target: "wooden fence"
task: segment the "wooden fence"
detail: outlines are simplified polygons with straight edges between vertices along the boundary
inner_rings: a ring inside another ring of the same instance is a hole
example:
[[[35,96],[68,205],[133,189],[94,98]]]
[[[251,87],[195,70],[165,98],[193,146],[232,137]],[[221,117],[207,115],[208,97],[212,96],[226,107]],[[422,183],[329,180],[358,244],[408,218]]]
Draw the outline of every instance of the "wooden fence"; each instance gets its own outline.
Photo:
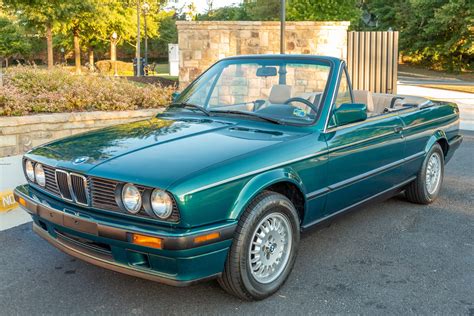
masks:
[[[398,50],[398,32],[389,31],[385,32],[348,32],[347,53],[348,70],[352,81],[353,88],[360,90],[368,90],[379,93],[397,93]]]

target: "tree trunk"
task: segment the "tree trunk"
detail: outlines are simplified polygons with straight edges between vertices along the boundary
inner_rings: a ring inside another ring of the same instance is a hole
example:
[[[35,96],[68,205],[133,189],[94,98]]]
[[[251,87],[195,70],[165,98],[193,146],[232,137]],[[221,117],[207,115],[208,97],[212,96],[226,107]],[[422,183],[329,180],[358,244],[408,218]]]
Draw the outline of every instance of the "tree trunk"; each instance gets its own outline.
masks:
[[[9,59],[7,56],[5,59],[5,68],[8,68],[9,66]]]
[[[111,61],[116,61],[117,57],[116,52],[116,44],[117,46],[116,40],[112,38],[111,41],[110,53],[110,57]]]
[[[52,69],[54,65],[53,52],[53,42],[52,29],[50,23],[49,25],[48,23],[46,32],[47,52],[47,58],[48,70],[50,70]]]
[[[80,45],[79,32],[78,30],[74,30],[74,48],[75,62],[75,66],[76,74],[80,74],[81,72],[81,52]]]
[[[88,54],[89,60],[89,69],[90,71],[94,71],[95,70],[94,63],[94,51],[92,47],[90,47],[89,50]]]

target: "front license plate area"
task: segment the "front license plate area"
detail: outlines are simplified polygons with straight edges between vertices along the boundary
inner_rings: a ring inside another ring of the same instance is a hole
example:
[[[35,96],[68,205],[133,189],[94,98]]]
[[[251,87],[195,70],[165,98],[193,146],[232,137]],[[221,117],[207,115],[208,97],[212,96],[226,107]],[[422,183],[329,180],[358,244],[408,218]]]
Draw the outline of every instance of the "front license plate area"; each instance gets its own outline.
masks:
[[[84,219],[79,216],[71,215],[58,211],[50,209],[40,205],[38,208],[38,215],[45,220],[51,222],[55,224],[69,228],[76,231],[92,235],[98,236],[98,227],[97,223]]]
[[[63,218],[64,225],[65,227],[84,233],[93,235],[98,236],[98,227],[97,223],[89,221],[90,220],[81,219],[80,217],[68,215],[69,214],[64,214],[64,220]]]
[[[63,214],[64,213],[53,210],[46,208],[42,205],[38,205],[38,216],[48,221],[58,225],[63,225]]]

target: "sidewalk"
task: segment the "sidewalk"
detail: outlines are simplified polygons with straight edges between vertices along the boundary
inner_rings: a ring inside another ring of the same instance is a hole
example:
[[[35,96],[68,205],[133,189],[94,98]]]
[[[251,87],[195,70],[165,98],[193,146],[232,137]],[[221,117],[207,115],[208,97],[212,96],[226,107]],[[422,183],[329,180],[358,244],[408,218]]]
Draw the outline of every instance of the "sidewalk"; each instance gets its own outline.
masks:
[[[6,157],[0,158],[0,192],[10,192],[16,186],[26,182],[22,168],[22,155]],[[31,217],[26,212],[19,208],[7,211],[0,211],[0,231],[8,229],[31,221]]]

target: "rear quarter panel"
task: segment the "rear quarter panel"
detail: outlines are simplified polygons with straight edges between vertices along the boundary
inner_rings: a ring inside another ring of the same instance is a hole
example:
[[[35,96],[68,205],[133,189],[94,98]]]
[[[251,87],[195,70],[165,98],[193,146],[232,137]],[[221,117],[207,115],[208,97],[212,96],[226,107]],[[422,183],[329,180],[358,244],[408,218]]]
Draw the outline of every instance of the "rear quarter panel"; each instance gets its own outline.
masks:
[[[405,138],[405,156],[408,157],[416,154],[422,152],[426,153],[437,140],[444,139],[448,141],[459,134],[459,111],[456,104],[452,103],[432,101],[431,105],[420,108],[415,108],[403,111],[399,114],[404,124],[403,134]],[[411,173],[415,173],[419,170],[425,155],[415,160],[408,166],[407,172]]]

